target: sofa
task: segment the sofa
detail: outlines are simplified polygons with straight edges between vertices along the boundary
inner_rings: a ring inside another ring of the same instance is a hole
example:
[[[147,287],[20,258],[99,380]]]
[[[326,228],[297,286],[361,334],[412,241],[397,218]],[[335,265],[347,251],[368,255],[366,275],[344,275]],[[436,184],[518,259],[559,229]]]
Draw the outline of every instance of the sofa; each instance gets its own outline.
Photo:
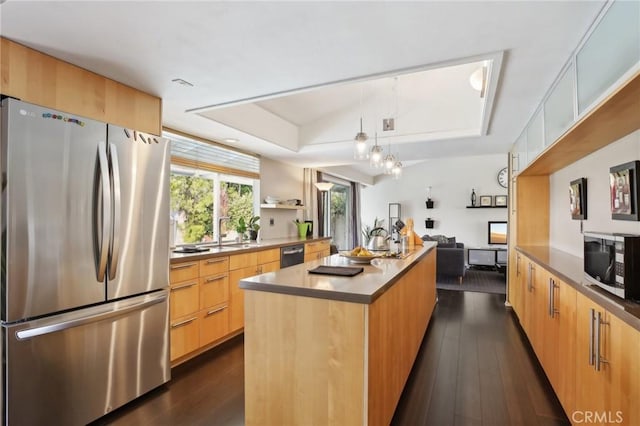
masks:
[[[436,254],[437,261],[436,266],[436,273],[439,278],[450,277],[456,277],[461,285],[466,271],[466,267],[464,253],[464,244],[455,241],[455,237],[447,237],[439,235],[430,236],[425,234],[422,238],[423,241],[437,241]]]

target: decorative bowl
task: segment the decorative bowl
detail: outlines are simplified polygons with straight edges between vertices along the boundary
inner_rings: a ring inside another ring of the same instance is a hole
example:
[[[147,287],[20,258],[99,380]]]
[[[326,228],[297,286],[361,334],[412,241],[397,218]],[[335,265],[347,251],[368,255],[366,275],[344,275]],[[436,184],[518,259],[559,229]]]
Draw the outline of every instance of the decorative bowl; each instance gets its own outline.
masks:
[[[352,263],[357,263],[366,264],[370,263],[372,259],[378,258],[381,257],[380,254],[376,254],[369,256],[353,256],[349,254],[350,252],[346,251],[348,252],[340,252],[341,256],[346,258]]]

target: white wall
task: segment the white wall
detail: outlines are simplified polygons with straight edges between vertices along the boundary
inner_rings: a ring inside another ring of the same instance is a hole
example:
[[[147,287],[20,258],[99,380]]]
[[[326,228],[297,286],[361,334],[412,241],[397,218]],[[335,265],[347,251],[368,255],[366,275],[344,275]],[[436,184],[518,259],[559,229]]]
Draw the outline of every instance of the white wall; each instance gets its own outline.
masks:
[[[583,244],[579,220],[572,220],[569,210],[569,183],[574,180],[583,177],[587,178],[587,219],[583,221],[583,230],[590,231],[640,233],[640,222],[636,222],[620,220],[612,220],[610,211],[609,168],[624,163],[634,160],[640,160],[640,129],[555,173],[550,176],[550,246],[565,251],[582,258]]]
[[[508,157],[506,153],[501,154],[434,159],[404,169],[399,181],[385,175],[372,186],[363,188],[361,202],[363,225],[372,225],[375,217],[385,218],[385,227],[388,228],[388,203],[400,203],[402,220],[410,217],[414,219],[414,229],[418,235],[443,234],[450,237],[455,236],[457,241],[464,243],[466,247],[487,247],[487,222],[491,220],[507,220],[507,208],[466,209],[469,204],[472,187],[478,196],[478,204],[480,195],[506,195],[508,190],[498,185],[497,176],[500,169],[507,166]],[[434,209],[426,209],[427,186],[431,186],[431,197],[435,203]],[[436,221],[434,228],[426,230],[424,221],[428,216]]]
[[[303,199],[303,168],[296,167],[264,157],[261,158],[260,179],[260,198],[262,203],[266,196],[270,196],[277,197],[283,200],[292,199]],[[261,239],[270,239],[297,236],[297,229],[293,223],[296,218],[303,220],[302,210],[260,209]],[[274,218],[274,224],[272,227],[269,223],[270,218]]]

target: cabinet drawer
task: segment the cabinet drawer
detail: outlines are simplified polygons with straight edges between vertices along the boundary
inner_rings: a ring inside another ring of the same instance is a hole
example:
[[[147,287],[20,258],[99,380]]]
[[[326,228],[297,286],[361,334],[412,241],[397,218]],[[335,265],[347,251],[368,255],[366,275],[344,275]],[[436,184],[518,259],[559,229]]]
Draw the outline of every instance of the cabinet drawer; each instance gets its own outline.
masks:
[[[228,272],[229,267],[229,256],[223,257],[215,257],[199,261],[200,267],[200,276],[215,275]]]
[[[200,319],[197,313],[192,316],[186,316],[171,322],[170,331],[171,344],[170,357],[172,361],[185,355],[199,348]]]
[[[324,241],[319,241],[308,243],[305,244],[305,253],[313,253],[318,252],[324,250],[329,250],[330,246],[329,240],[322,240]]]
[[[173,264],[170,265],[170,280],[171,284],[196,278],[199,276],[199,265],[197,261],[191,262],[185,262]]]
[[[228,273],[213,275],[200,278],[200,309],[209,308],[216,305],[227,302],[229,297],[228,278]]]
[[[258,252],[258,264],[263,264],[277,261],[280,262],[280,251],[279,247],[274,249],[270,249],[261,251]]]
[[[257,265],[258,263],[258,252],[251,252],[247,253],[240,254],[229,256],[229,270],[234,270]]]
[[[229,310],[227,304],[217,306],[207,309],[200,312],[200,318],[201,322],[200,327],[200,346],[204,346],[213,342],[225,336],[229,331]]]
[[[259,272],[260,274],[269,272],[273,272],[276,271],[280,269],[280,262],[279,260],[271,262],[262,264],[257,268],[259,268]]]
[[[199,304],[199,293],[198,278],[178,283],[171,286],[170,291],[170,316],[171,320],[190,314],[195,313],[200,309]]]

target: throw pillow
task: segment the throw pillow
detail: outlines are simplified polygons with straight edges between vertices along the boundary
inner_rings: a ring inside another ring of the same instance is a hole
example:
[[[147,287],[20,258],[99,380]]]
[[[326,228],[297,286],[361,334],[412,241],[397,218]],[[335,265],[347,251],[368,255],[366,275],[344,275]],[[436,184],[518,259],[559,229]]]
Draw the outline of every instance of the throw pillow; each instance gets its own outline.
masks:
[[[451,243],[455,246],[456,242],[456,237],[451,237],[447,239],[448,241],[446,242]]]

